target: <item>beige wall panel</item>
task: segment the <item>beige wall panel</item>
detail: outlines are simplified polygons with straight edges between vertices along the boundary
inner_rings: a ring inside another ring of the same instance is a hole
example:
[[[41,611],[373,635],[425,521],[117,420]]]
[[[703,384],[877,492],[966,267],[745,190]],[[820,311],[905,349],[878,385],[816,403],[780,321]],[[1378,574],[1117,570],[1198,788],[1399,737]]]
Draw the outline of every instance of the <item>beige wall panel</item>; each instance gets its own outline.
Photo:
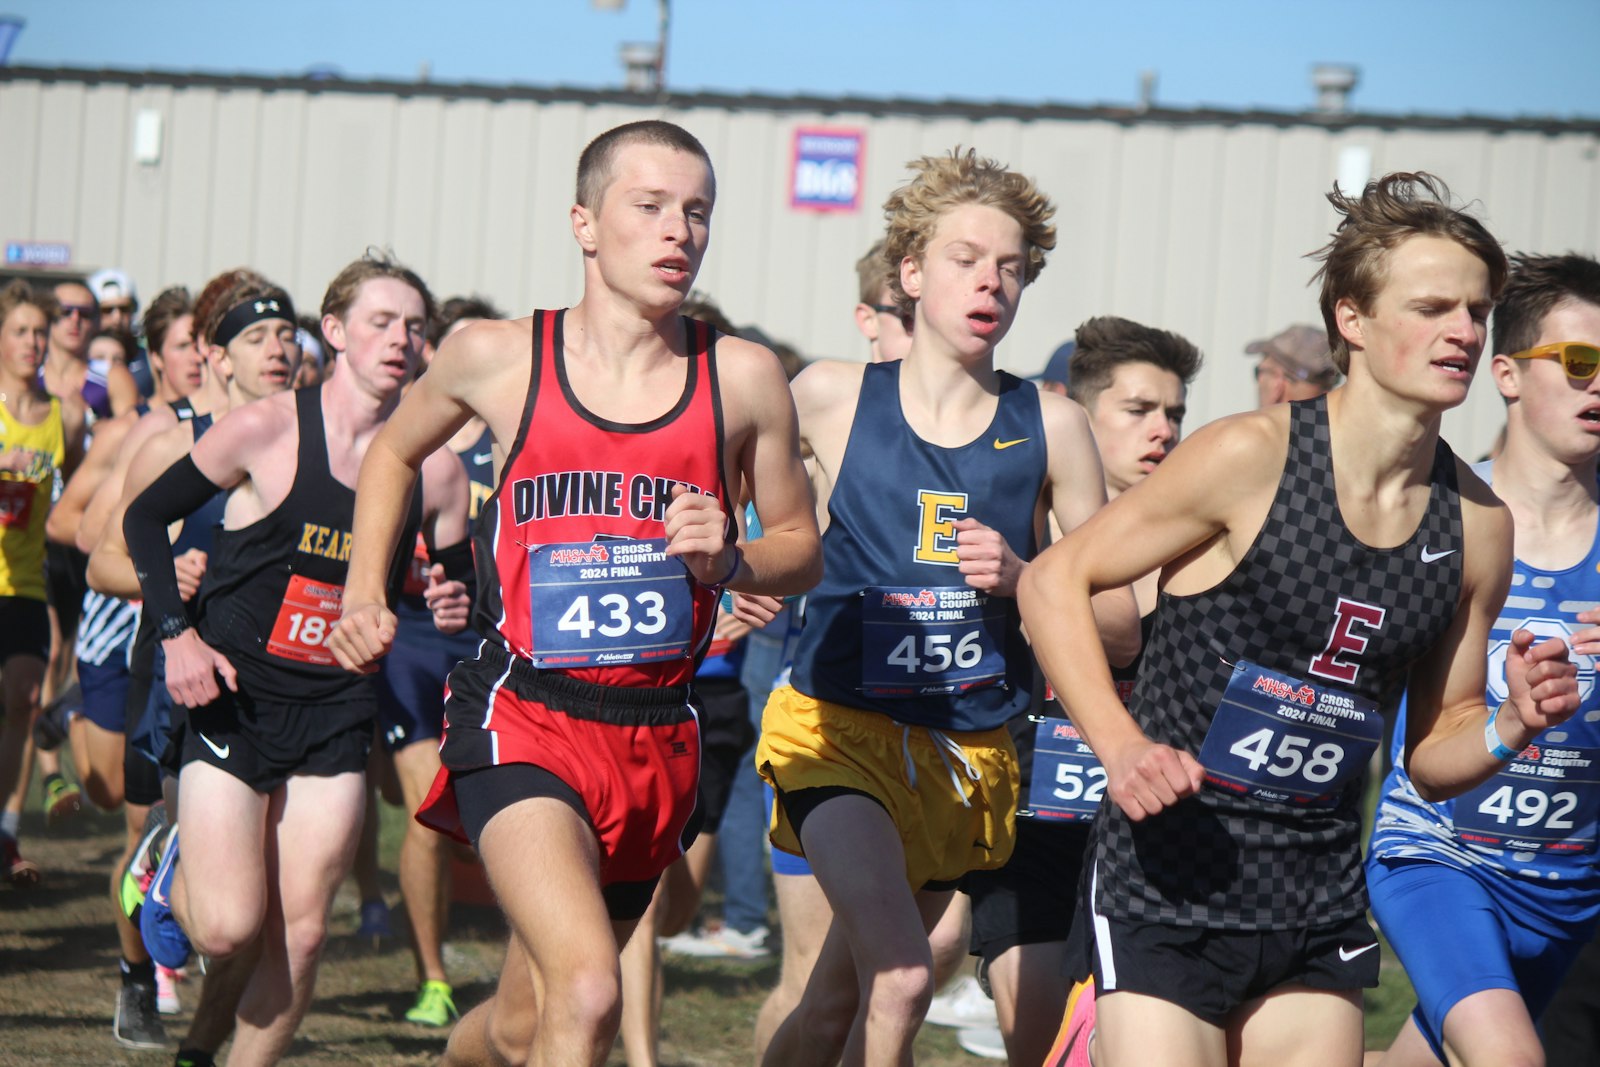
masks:
[[[1049,173],[1036,176],[1057,205],[1057,249],[1023,303],[1024,325],[1037,314],[1039,321],[1028,329],[1037,331],[1039,342],[1020,347],[1015,356],[1008,355],[1007,366],[1029,375],[1042,369],[1043,361],[1085,319],[1095,314],[1114,313],[1112,277],[1115,222],[1120,197],[1118,165],[1123,137],[1122,127],[1107,122],[1039,123],[1033,137],[1052,146],[1054,160]]]
[[[1188,250],[1175,248],[1169,237],[1170,202],[1167,192],[1171,167],[1170,153],[1172,132],[1169,127],[1143,126],[1121,131],[1110,223],[1117,237],[1106,258],[1112,287],[1107,311],[1141,322],[1160,322],[1163,297],[1163,261],[1169,256],[1186,254]]]
[[[537,190],[546,185],[562,185],[559,169],[538,167],[535,157],[535,131],[539,113],[533,105],[523,102],[507,102],[493,109],[489,117],[489,138],[484,167],[481,251],[470,289],[479,293],[499,292],[495,302],[503,309],[521,308],[520,295],[526,292],[527,282],[525,259]],[[441,300],[459,292],[446,286],[437,294]]]
[[[197,265],[183,265],[177,269],[195,274],[169,272],[165,255],[165,235],[168,225],[173,133],[171,119],[176,91],[165,86],[143,86],[134,88],[128,99],[125,120],[130,132],[136,115],[142,110],[152,110],[162,116],[162,151],[160,161],[152,165],[139,165],[131,160],[131,147],[124,165],[126,175],[118,228],[119,266],[128,271],[139,288],[142,302],[146,307],[157,292],[170,285],[183,284],[195,290]]]
[[[263,144],[261,116],[264,94],[252,92],[224,92],[217,97],[212,147],[214,181],[211,188],[205,229],[207,241],[202,273],[208,277],[244,263],[262,270],[253,222],[263,210],[260,193],[273,178],[269,168],[269,149]]]
[[[1552,251],[1566,251],[1574,248],[1594,252],[1600,241],[1600,166],[1596,159],[1598,138],[1568,136],[1552,139],[1548,145],[1545,186],[1533,193],[1542,211],[1541,249]]]
[[[315,99],[309,115],[307,140],[313,151],[305,171],[304,209],[301,222],[302,242],[295,274],[295,293],[303,303],[319,302],[325,286],[344,265],[363,254],[368,246],[392,243],[390,227],[394,189],[396,101],[388,97],[329,94]]]
[[[300,313],[316,314],[322,293],[317,281],[298,278],[299,251],[305,238],[302,229],[308,169],[319,165],[318,156],[307,135],[312,97],[302,92],[264,93],[260,104],[257,156],[259,175],[255,183],[255,209],[251,218],[251,267],[290,289]],[[224,258],[217,265],[218,272],[241,264]],[[208,279],[199,278],[196,286]]]
[[[444,291],[471,290],[481,285],[485,272],[484,252],[487,222],[493,217],[493,206],[486,200],[490,151],[489,114],[492,104],[486,100],[467,99],[447,102],[436,147],[442,196],[432,209],[434,275]],[[425,161],[430,145],[417,142],[396,146],[396,169]]]
[[[111,84],[90,87],[85,93],[83,113],[82,179],[78,188],[77,227],[82,239],[73,251],[75,261],[89,268],[121,265],[120,222],[123,213],[123,183],[132,165],[129,148],[131,120],[127,105],[130,91],[126,86]]]
[[[1191,431],[1213,418],[1254,407],[1253,361],[1240,355],[1250,341],[1273,334],[1289,324],[1263,302],[1273,274],[1284,268],[1274,261],[1264,205],[1271,202],[1276,181],[1276,132],[1263,127],[1239,126],[1219,131],[1221,142],[1220,185],[1224,192],[1216,203],[1217,233],[1215,267],[1217,283],[1214,326],[1208,337],[1191,337],[1208,356],[1195,389],[1187,425]]]
[[[533,174],[526,247],[522,257],[525,290],[504,296],[508,309],[522,315],[535,308],[550,308],[570,305],[581,297],[581,255],[572,235],[569,214],[574,194],[573,182],[579,154],[591,138],[589,108],[583,105],[564,103],[540,107],[534,129]]]
[[[0,143],[6,146],[7,157],[14,160],[40,160],[43,114],[43,97],[49,90],[37,82],[17,82],[0,87]],[[9,166],[5,184],[6,195],[0,198],[0,241],[45,239],[36,228],[36,206],[42,168],[25,164]]]
[[[210,89],[194,89],[174,94],[165,124],[166,138],[161,167],[166,183],[166,215],[160,238],[161,258],[157,271],[162,278],[191,278],[201,282],[209,276],[210,206],[221,178],[215,146],[218,93]]]
[[[33,170],[34,198],[31,220],[32,238],[41,241],[65,241],[71,244],[74,265],[84,262],[81,252],[83,237],[78,216],[79,192],[83,182],[83,125],[87,94],[84,87],[77,85],[50,86],[40,97],[39,126],[40,135],[33,154],[25,160],[19,160],[20,168]]]
[[[1222,179],[1224,144],[1217,130],[1209,128],[1182,128],[1173,130],[1166,194],[1168,201],[1167,252],[1159,259],[1164,275],[1164,297],[1158,320],[1150,324],[1176,331],[1202,347],[1212,372],[1195,381],[1188,402],[1191,412],[1204,405],[1214,410],[1230,410],[1244,406],[1242,395],[1250,383],[1239,376],[1230,353],[1207,349],[1203,340],[1215,336],[1221,295],[1230,285],[1225,264],[1218,259],[1220,227],[1217,206],[1226,194]]]
[[[445,115],[455,103],[427,97],[401,101],[396,111],[394,149],[397,161],[393,171],[393,196],[387,225],[397,257],[422,273],[437,297],[441,289],[449,286],[439,274],[442,208],[446,200],[466,195],[465,190],[451,190],[442,177],[446,167]],[[451,234],[449,239],[456,244],[463,241],[465,234]]]

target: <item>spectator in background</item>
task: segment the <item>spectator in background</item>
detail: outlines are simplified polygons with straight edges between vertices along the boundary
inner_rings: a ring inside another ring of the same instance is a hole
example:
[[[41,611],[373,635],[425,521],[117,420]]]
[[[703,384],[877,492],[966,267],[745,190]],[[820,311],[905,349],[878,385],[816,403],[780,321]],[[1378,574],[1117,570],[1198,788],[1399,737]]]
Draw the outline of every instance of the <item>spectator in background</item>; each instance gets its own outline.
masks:
[[[1325,329],[1308,325],[1293,325],[1271,338],[1255,341],[1246,347],[1246,353],[1262,355],[1262,359],[1255,372],[1260,407],[1264,408],[1281,402],[1314,398],[1327,392],[1339,382],[1340,374],[1332,359]]]

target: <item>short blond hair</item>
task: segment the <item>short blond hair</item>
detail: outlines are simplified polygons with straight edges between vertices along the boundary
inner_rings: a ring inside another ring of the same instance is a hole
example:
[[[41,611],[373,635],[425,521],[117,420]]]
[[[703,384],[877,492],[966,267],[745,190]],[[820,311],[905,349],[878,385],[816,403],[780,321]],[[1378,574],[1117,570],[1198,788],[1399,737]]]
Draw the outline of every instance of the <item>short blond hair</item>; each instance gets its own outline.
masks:
[[[894,301],[904,311],[910,311],[915,302],[905,293],[900,280],[900,265],[907,256],[921,262],[941,216],[956,207],[969,203],[995,207],[1015,220],[1022,229],[1026,250],[1023,285],[1033,282],[1045,264],[1045,253],[1055,248],[1056,232],[1051,222],[1056,208],[1031,179],[990,159],[978,157],[974,149],[963,150],[958,146],[946,156],[924,156],[908,165],[916,173],[910,182],[893,192],[883,207],[888,221],[883,253]]]

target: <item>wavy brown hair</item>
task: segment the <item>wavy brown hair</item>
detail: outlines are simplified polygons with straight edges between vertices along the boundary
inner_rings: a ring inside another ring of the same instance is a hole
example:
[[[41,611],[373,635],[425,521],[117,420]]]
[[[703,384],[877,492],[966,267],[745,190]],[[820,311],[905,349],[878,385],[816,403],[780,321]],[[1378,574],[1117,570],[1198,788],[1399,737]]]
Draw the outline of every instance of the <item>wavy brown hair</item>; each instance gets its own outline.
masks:
[[[1365,315],[1372,314],[1374,301],[1387,280],[1388,254],[1411,237],[1425,235],[1452,239],[1482,260],[1488,269],[1491,299],[1497,299],[1505,284],[1509,267],[1504,251],[1482,222],[1463,210],[1452,206],[1449,189],[1440,178],[1425,172],[1395,172],[1369,182],[1358,198],[1344,194],[1336,183],[1327,198],[1342,218],[1327,244],[1308,256],[1322,262],[1311,280],[1321,282],[1320,305],[1334,363],[1341,373],[1349,374],[1350,350],[1337,325],[1334,309],[1341,300],[1348,299]]]

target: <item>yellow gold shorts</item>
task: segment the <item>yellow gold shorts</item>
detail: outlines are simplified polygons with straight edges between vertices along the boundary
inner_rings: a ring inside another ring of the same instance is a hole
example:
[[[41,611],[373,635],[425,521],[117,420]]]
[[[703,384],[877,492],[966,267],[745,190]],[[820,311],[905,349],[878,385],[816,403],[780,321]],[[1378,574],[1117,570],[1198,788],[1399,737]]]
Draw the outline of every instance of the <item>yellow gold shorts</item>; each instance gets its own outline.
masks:
[[[783,794],[811,788],[832,787],[860,791],[881,803],[897,828],[905,850],[907,882],[916,890],[927,883],[953,881],[969,870],[1001,868],[1012,853],[1019,783],[1016,752],[1006,727],[976,732],[935,730],[901,724],[882,714],[814,699],[786,686],[773,691],[765,710],[756,756],[757,771],[778,792],[769,833],[773,847],[802,856],[799,839],[784,810]]]

